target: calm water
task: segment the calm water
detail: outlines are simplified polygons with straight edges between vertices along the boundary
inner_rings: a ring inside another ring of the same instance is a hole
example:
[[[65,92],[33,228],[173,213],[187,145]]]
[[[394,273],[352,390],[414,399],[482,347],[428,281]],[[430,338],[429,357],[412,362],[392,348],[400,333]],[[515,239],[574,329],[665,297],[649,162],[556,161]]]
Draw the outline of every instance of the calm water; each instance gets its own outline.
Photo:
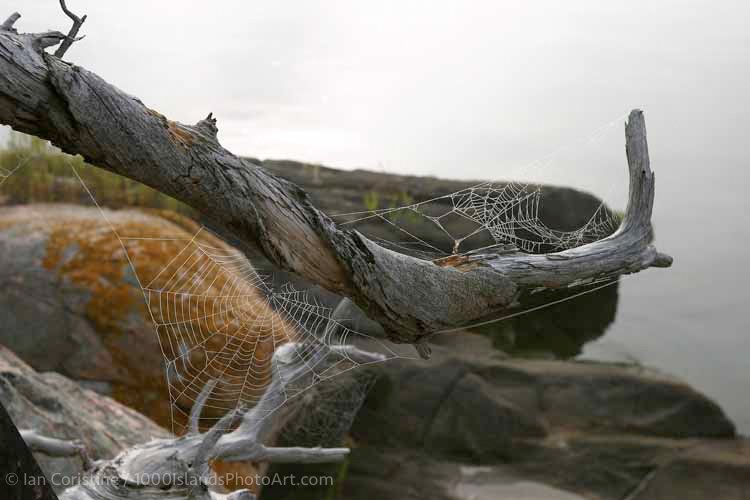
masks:
[[[745,167],[727,168],[707,159],[705,172],[694,169],[678,175],[680,161],[675,157],[672,176],[667,168],[666,175],[660,175],[655,218],[658,247],[676,257],[674,266],[667,270],[653,270],[624,278],[620,288],[620,299],[616,320],[603,337],[585,347],[584,356],[608,359],[633,358],[679,376],[716,400],[727,412],[742,433],[750,435],[750,330],[748,326],[748,291],[747,246],[750,241],[750,227],[747,216],[750,206],[747,195],[748,175]]]

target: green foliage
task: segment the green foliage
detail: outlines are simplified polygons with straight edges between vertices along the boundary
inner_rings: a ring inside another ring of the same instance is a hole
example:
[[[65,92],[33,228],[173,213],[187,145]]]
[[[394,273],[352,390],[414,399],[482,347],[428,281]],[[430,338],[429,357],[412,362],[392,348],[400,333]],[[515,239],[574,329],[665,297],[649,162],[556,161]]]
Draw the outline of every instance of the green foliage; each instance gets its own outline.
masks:
[[[417,224],[421,221],[419,215],[412,210],[407,208],[394,211],[389,214],[389,218],[394,222],[400,222],[403,224]],[[391,199],[389,208],[407,207],[414,204],[414,199],[409,193],[402,191],[390,197]]]
[[[188,215],[193,215],[190,208],[174,199],[139,183],[94,167],[84,162],[80,156],[70,156],[53,147],[46,141],[19,133],[12,132],[7,142],[0,150],[0,204],[59,203],[90,204],[90,199],[73,172],[74,167],[100,204],[112,208],[119,208],[133,206],[173,210]]]
[[[363,202],[366,210],[370,211],[374,211],[378,210],[379,206],[379,194],[375,191],[370,191],[365,193],[363,197]]]
[[[381,195],[376,191],[368,191],[363,197],[363,203],[366,210],[371,211],[376,211],[380,209],[387,209],[391,210],[385,217],[394,222],[398,222],[410,224],[419,224],[419,215],[407,208],[399,210],[392,210],[401,207],[407,207],[414,204],[414,199],[408,192],[402,191],[395,194],[388,195],[384,198],[387,200],[386,205],[381,207]]]
[[[614,220],[614,225],[619,226],[624,218],[625,214],[626,213],[622,210],[612,210],[612,216]]]
[[[348,455],[338,466],[335,479],[332,485],[328,489],[326,493],[325,500],[336,500],[342,498],[342,494],[343,486],[347,478],[350,461],[350,457]]]

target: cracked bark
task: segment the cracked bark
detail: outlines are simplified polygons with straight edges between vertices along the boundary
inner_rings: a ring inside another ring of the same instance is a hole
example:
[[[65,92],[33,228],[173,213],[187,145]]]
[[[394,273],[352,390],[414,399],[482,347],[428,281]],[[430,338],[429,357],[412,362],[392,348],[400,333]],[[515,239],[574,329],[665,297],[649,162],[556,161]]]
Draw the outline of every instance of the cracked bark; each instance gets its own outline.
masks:
[[[257,244],[268,258],[281,269],[297,273],[308,280],[352,300],[384,328],[387,336],[394,341],[420,343],[420,353],[428,355],[423,343],[435,331],[453,328],[516,308],[534,288],[563,288],[586,282],[671,265],[672,257],[659,253],[652,244],[651,214],[654,194],[654,176],[650,168],[643,112],[631,111],[626,127],[626,148],[630,174],[629,204],[620,228],[612,236],[587,245],[557,253],[534,255],[499,250],[474,253],[456,260],[423,261],[384,248],[355,231],[341,229],[311,203],[304,190],[227,151],[218,143],[216,121],[211,115],[193,126],[172,121],[89,71],[44,52],[44,48],[68,39],[63,33],[17,34],[12,15],[0,30],[0,122],[19,131],[47,139],[67,153],[81,155],[93,165],[140,182],[188,204],[213,223],[216,229],[248,250]]]

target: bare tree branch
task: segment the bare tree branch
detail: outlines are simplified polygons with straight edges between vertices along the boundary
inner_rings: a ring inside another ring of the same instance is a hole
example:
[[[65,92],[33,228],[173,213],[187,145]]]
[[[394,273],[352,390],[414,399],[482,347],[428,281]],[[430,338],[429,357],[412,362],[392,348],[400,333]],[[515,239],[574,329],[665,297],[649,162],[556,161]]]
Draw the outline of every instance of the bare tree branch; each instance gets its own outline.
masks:
[[[90,460],[86,448],[82,443],[76,440],[63,440],[42,435],[35,430],[31,429],[19,430],[21,436],[31,450],[51,457],[66,457],[77,456],[81,457],[85,470],[90,466]]]
[[[60,43],[60,41],[65,40],[66,36],[62,33],[58,31],[51,31],[33,35],[31,42],[33,47],[37,50],[41,52],[48,47],[54,46]]]
[[[270,448],[263,445],[278,425],[274,418],[268,418],[283,405],[286,397],[284,387],[288,383],[307,372],[313,365],[318,372],[325,372],[325,363],[338,362],[337,355],[359,363],[377,362],[384,359],[381,354],[368,352],[349,345],[335,346],[330,353],[323,349],[310,357],[299,354],[297,343],[288,343],[279,347],[274,353],[273,360],[276,367],[275,374],[258,403],[250,410],[246,412],[240,424],[236,430],[221,437],[214,448],[213,458],[219,458],[225,461],[253,461],[311,463],[338,461],[343,460],[350,451],[346,448],[323,449],[319,448]]]
[[[88,17],[85,15],[80,18],[67,8],[65,0],[60,0],[61,7],[65,14],[74,22],[68,34],[62,42],[62,43],[55,52],[55,57],[62,58],[71,45],[76,41],[83,39],[86,35],[76,38],[76,37],[82,25]]]
[[[289,414],[285,412],[286,386],[299,377],[309,375],[310,365],[322,372],[341,361],[341,356],[365,362],[382,360],[382,355],[346,346],[331,352],[323,348],[311,357],[303,344],[287,343],[276,349],[272,358],[274,375],[258,403],[251,409],[240,408],[225,415],[204,434],[193,433],[178,438],[156,440],[131,448],[109,462],[99,464],[93,472],[97,477],[65,492],[62,498],[77,499],[184,498],[185,494],[180,492],[178,486],[187,485],[188,498],[204,500],[212,497],[206,486],[211,473],[209,464],[212,460],[296,463],[321,463],[342,461],[349,453],[349,448],[311,448],[266,446],[274,431],[279,429]],[[200,391],[204,404],[217,383],[212,380]],[[227,432],[237,418],[243,419],[235,430]],[[146,484],[139,482],[139,478],[152,478],[158,482]],[[114,483],[124,485],[114,490],[109,489]],[[238,494],[237,499],[249,498],[246,493],[244,497]]]
[[[10,15],[3,23],[0,27],[1,30],[9,31],[13,30],[13,27],[16,21],[21,17],[20,13],[16,12]]]
[[[49,140],[68,153],[79,154],[96,166],[143,183],[188,204],[212,222],[215,228],[247,251],[257,246],[281,269],[291,271],[331,291],[350,298],[395,341],[418,343],[424,356],[428,353],[424,340],[434,332],[454,328],[517,308],[530,294],[541,289],[558,289],[671,264],[671,258],[658,252],[652,244],[651,214],[655,181],[649,163],[645,124],[642,111],[632,111],[625,130],[630,177],[629,206],[618,232],[603,240],[562,252],[539,255],[487,250],[436,262],[425,261],[386,249],[356,231],[341,229],[313,205],[303,190],[223,148],[217,140],[215,119],[211,116],[192,126],[172,121],[90,72],[43,52],[37,35],[20,35],[4,30],[0,41],[0,123]],[[50,34],[42,34],[42,39],[51,42]]]
[[[194,434],[199,434],[199,424],[202,411],[205,404],[218,382],[218,380],[210,380],[203,388],[196,399],[191,409],[188,424],[188,432]]]

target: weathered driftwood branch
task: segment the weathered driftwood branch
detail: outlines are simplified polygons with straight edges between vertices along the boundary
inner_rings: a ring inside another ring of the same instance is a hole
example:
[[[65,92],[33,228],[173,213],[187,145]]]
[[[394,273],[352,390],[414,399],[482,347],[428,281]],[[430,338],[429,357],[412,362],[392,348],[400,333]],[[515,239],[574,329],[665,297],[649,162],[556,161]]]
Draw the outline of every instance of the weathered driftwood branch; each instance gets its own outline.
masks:
[[[202,410],[218,382],[218,380],[210,380],[202,389],[197,398],[191,410],[188,421],[188,433],[193,434],[200,434],[199,424]]]
[[[32,429],[18,430],[21,436],[31,451],[38,452],[53,457],[60,457],[81,456],[85,463],[88,461],[85,446],[78,441],[64,440],[45,436]]]
[[[4,21],[2,25],[0,25],[0,29],[7,31],[11,31],[14,30],[13,26],[17,20],[21,17],[20,13],[14,12]]]
[[[338,346],[334,349],[319,349],[311,356],[309,347],[298,343],[287,343],[277,348],[273,355],[274,375],[258,403],[252,409],[242,409],[227,413],[204,434],[193,432],[178,438],[154,440],[126,451],[111,461],[96,463],[87,478],[78,485],[65,491],[62,498],[79,500],[108,499],[154,499],[181,498],[212,499],[210,461],[217,459],[227,462],[245,462],[316,463],[341,461],[349,454],[349,448],[272,447],[265,444],[279,428],[282,421],[289,417],[285,389],[300,377],[309,376],[311,366],[318,372],[323,372],[344,358],[363,363],[383,360],[382,355],[361,350],[352,346]],[[202,390],[191,413],[191,428],[195,429],[203,407],[217,383],[211,380]],[[237,499],[254,497],[247,491],[235,493]],[[234,430],[227,432],[238,419],[242,419]]]
[[[75,42],[83,39],[85,35],[77,38],[77,35],[82,25],[85,21],[87,17],[86,15],[79,17],[67,8],[65,0],[60,0],[61,7],[65,14],[73,21],[73,25],[70,30],[66,38],[62,42],[56,51],[54,55],[59,58],[62,58],[71,45]]]
[[[369,317],[380,323],[393,341],[418,342],[433,332],[453,328],[518,306],[530,292],[543,288],[559,288],[671,264],[671,258],[658,252],[653,245],[650,220],[654,193],[654,178],[649,163],[643,112],[632,111],[625,129],[630,176],[629,204],[621,228],[608,238],[567,251],[541,255],[514,253],[475,253],[437,264],[387,250],[355,231],[341,229],[312,205],[307,195],[296,186],[227,151],[218,143],[216,124],[211,115],[193,126],[172,121],[85,69],[64,62],[42,51],[44,47],[67,38],[59,32],[21,35],[6,29],[0,35],[0,122],[21,131],[47,139],[68,153],[79,154],[96,166],[139,181],[188,204],[213,222],[214,227],[247,249],[257,244],[279,268],[292,271],[334,292],[352,299]]]

